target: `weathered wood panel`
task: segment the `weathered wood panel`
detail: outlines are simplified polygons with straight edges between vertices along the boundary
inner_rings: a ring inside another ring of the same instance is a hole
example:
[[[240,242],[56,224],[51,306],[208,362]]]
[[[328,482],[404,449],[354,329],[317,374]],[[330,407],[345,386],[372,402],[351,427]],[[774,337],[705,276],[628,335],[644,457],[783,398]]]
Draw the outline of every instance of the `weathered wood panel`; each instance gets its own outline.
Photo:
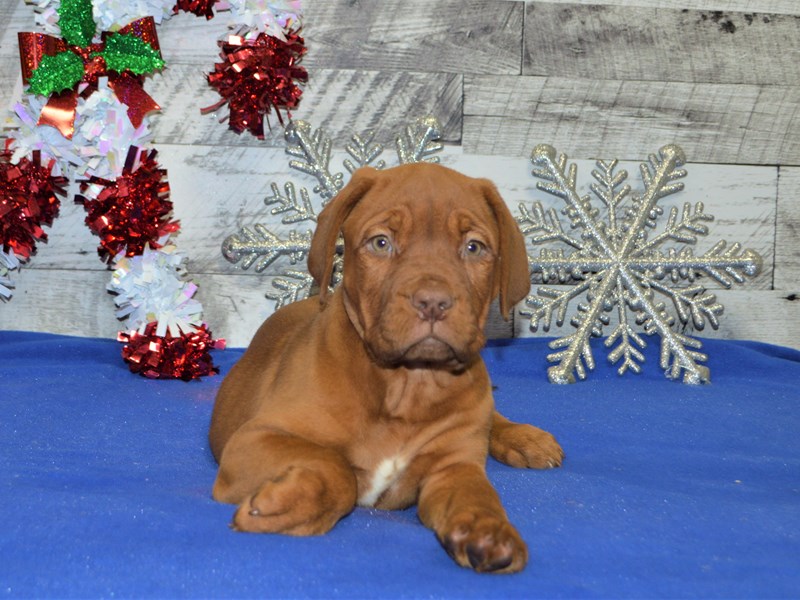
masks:
[[[800,5],[794,0],[703,0],[702,8],[707,11],[730,11],[759,13],[800,14]],[[696,8],[698,3],[690,0],[614,0],[603,2],[596,0],[544,0],[538,3],[563,4],[590,5],[607,5],[672,9]]]
[[[92,270],[103,271],[107,268],[100,260],[97,253],[98,238],[94,236],[85,224],[86,213],[82,206],[74,202],[72,193],[76,191],[76,187],[72,186],[68,198],[62,198],[58,216],[54,221],[51,227],[45,226],[44,230],[47,236],[47,242],[36,244],[36,252],[25,266],[21,275],[32,270],[44,269],[50,272],[60,269],[79,271],[83,272]]]
[[[186,64],[196,64],[201,71],[212,66],[219,58],[220,49],[217,42],[230,33],[229,27],[235,24],[228,13],[219,11],[213,19],[198,18],[190,14],[178,14],[169,19],[162,22],[158,29],[159,42],[162,55],[168,66],[178,62]]]
[[[87,337],[114,337],[121,328],[114,315],[115,308],[112,296],[104,291],[111,274],[101,271],[93,271],[58,269],[30,269],[23,267],[22,271],[14,273],[15,288],[12,300],[7,303],[0,303],[0,329],[42,331]]]
[[[796,303],[800,303],[800,169],[780,167],[778,183],[778,197],[776,227],[775,252],[776,263],[775,267],[774,286],[775,290],[784,290],[789,295],[793,295]]]
[[[304,29],[309,48],[306,64],[310,67],[474,73],[520,73],[521,63],[520,42],[523,24],[523,5],[515,2],[489,3],[478,0],[387,0],[364,2],[353,2],[349,0],[333,0],[309,3],[306,10],[307,25]]]
[[[0,59],[0,111],[4,111],[11,106],[12,102],[15,98],[14,90],[16,80],[20,78],[19,71],[19,66],[9,60]],[[7,120],[7,113],[3,112],[3,121]],[[5,133],[3,130],[2,134],[5,138]]]
[[[524,75],[595,79],[669,81],[771,85],[796,84],[800,79],[800,64],[795,53],[800,47],[798,19],[790,15],[626,6],[562,4],[529,1],[526,5],[526,21],[535,25],[525,29]]]
[[[608,155],[631,159],[645,155],[657,146],[675,142],[685,150],[690,161],[715,163],[776,164],[797,165],[800,161],[800,86],[774,86],[576,79],[541,77],[465,76],[465,92],[463,146],[465,152],[513,155],[523,153],[534,144],[544,142],[566,149],[578,158]]]
[[[33,31],[35,26],[33,7],[25,5],[22,0],[8,0],[0,4],[0,57],[3,61],[10,60],[16,60],[16,66],[19,67],[19,59],[17,39],[17,33],[21,31]]]
[[[20,62],[17,37],[17,32],[34,30],[34,20],[32,8],[25,5],[22,1],[0,2],[0,112],[2,116],[0,123],[6,121],[6,115],[3,111],[19,96],[21,89]],[[0,132],[5,138],[5,130]]]
[[[412,116],[431,114],[442,115],[442,140],[448,143],[460,143],[462,124],[461,120],[463,95],[462,76],[457,74],[437,73],[312,69],[298,109],[291,112],[294,118],[310,121],[317,126],[324,125],[336,145],[343,146],[354,132],[374,129],[377,135],[376,141],[392,144],[400,123]],[[228,129],[227,118],[229,111],[226,104],[215,113],[202,115],[200,109],[214,105],[221,97],[207,84],[202,67],[195,64],[174,63],[162,72],[147,79],[147,90],[162,106],[162,112],[152,117],[155,143],[221,145],[244,147],[284,146],[283,129],[274,113],[268,116],[271,132],[265,125],[265,140],[260,140],[246,132],[240,135]]]
[[[303,35],[309,50],[302,63],[310,68],[468,73],[521,73],[521,39],[524,15],[522,2],[487,2],[479,0],[443,0],[433,3],[428,0],[390,0],[355,2],[348,0],[329,0],[305,3]],[[228,33],[224,25],[232,19],[221,11],[215,18],[207,22],[203,19],[187,19],[182,14],[165,22],[159,33],[165,61],[179,60],[204,65],[212,63],[218,51],[215,40]]]

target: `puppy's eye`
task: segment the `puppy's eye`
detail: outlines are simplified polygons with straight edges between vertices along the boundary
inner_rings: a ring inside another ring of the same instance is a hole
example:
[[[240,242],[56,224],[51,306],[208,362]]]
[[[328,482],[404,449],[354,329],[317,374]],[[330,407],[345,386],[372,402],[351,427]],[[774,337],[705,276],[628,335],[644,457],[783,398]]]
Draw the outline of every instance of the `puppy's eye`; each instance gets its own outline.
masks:
[[[477,240],[469,240],[465,245],[463,249],[463,253],[465,257],[478,257],[484,254],[487,249],[484,243]]]
[[[368,240],[368,246],[375,254],[387,254],[391,253],[393,248],[391,241],[387,235],[378,235]]]

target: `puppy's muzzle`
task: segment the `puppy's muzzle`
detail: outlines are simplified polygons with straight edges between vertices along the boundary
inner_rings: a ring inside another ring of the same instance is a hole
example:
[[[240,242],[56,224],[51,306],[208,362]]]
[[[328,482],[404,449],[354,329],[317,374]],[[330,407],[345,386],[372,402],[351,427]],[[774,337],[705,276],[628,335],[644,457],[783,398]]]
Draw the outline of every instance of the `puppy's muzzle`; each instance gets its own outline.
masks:
[[[375,304],[374,313],[377,318],[365,328],[364,339],[371,354],[381,365],[459,370],[472,361],[483,342],[481,326],[478,321],[479,317],[464,292],[466,284],[457,278],[435,272],[430,264],[415,262],[405,264],[385,279],[379,302]]]
[[[408,297],[411,311],[409,327],[406,331],[408,345],[403,352],[403,359],[412,363],[416,361],[445,364],[461,364],[463,358],[461,354],[461,341],[452,329],[456,323],[450,323],[449,317],[457,318],[457,300],[448,282],[435,276],[419,278],[412,287],[413,291]]]

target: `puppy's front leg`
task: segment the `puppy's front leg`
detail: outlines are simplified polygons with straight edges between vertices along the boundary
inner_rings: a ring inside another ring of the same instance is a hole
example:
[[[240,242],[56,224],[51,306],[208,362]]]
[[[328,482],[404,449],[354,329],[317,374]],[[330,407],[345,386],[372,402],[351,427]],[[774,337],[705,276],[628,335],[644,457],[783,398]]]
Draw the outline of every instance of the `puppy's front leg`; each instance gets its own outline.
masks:
[[[334,450],[297,437],[260,428],[250,428],[246,426],[233,435],[223,449],[213,495],[216,500],[239,505],[233,520],[233,528],[240,531],[279,533],[302,536],[323,534],[332,528],[339,519],[353,510],[357,496],[357,484],[355,475],[344,457]]]
[[[527,562],[527,548],[516,530],[509,522],[496,492],[489,482],[481,464],[462,463],[449,466],[426,479],[422,487],[419,500],[419,516],[424,524],[434,530],[443,547],[459,565],[472,568],[480,572],[515,572],[521,570]]]
[[[512,422],[495,410],[493,414],[489,448],[490,455],[497,460],[507,465],[519,468],[528,468],[547,469],[561,466],[565,454],[553,435],[536,427],[526,424]]]

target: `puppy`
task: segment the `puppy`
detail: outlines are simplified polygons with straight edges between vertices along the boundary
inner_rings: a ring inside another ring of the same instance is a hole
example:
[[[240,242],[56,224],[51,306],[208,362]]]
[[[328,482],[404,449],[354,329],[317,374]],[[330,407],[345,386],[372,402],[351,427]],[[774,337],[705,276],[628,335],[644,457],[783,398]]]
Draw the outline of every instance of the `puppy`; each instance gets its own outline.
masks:
[[[320,295],[284,307],[263,323],[243,356],[224,379],[216,400],[209,434],[211,448],[220,465],[212,495],[219,501],[238,505],[232,527],[241,531],[312,535],[325,533],[358,505],[397,510],[417,503],[419,516],[458,564],[478,571],[515,572],[525,567],[528,549],[510,522],[484,470],[488,453],[511,466],[545,468],[561,465],[563,454],[554,437],[538,428],[512,423],[494,411],[490,381],[479,351],[485,343],[483,331],[492,301],[497,298],[505,318],[531,287],[524,239],[503,200],[489,180],[473,179],[439,165],[413,164],[386,170],[360,169],[320,214],[308,257],[309,270],[321,287]],[[333,293],[328,290],[339,233],[344,237],[343,281]]]

